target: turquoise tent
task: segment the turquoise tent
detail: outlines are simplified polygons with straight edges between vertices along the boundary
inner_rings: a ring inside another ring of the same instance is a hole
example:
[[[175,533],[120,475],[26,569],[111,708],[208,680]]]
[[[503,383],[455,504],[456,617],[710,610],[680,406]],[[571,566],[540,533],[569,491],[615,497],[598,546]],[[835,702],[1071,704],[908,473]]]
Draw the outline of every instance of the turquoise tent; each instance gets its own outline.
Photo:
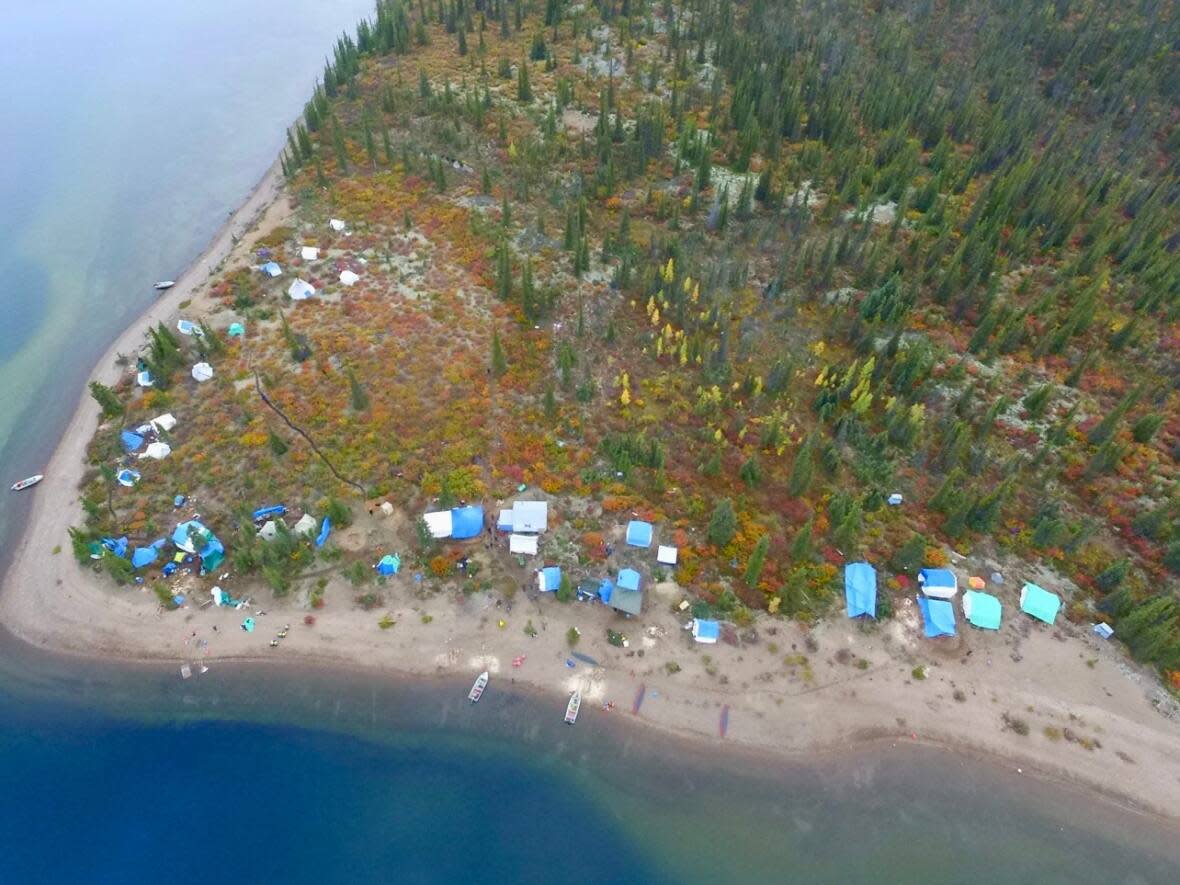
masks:
[[[985,629],[997,630],[1000,628],[1002,607],[1000,601],[996,597],[986,593],[969,590],[964,593],[962,604],[964,616],[974,626]]]
[[[847,617],[853,618],[867,615],[875,619],[877,588],[877,576],[874,568],[866,562],[852,562],[845,565],[845,588]]]
[[[1048,624],[1053,624],[1060,608],[1061,602],[1060,598],[1055,594],[1031,583],[1026,583],[1022,589],[1020,603],[1022,611]]]

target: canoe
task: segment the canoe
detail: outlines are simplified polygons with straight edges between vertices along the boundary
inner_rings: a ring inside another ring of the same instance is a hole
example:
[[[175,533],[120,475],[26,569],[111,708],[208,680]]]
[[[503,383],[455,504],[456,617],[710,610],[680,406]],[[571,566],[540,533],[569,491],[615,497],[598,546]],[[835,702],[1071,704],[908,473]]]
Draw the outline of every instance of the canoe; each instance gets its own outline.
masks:
[[[469,693],[468,698],[473,704],[479,701],[487,685],[489,678],[488,671],[483,671],[476,679]]]
[[[11,485],[11,490],[19,491],[30,487],[40,482],[45,477],[39,474],[21,480]]]
[[[564,720],[566,724],[573,725],[576,721],[579,712],[581,701],[580,691],[575,690],[572,694],[567,705]]]

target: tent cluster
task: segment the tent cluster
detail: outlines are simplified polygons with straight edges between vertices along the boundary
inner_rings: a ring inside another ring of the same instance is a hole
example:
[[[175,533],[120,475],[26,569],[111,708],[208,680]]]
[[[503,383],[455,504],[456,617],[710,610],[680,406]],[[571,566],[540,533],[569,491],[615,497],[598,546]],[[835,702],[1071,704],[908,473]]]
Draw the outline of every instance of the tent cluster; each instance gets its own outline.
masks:
[[[548,503],[543,501],[515,501],[510,509],[500,509],[497,521],[497,531],[510,533],[509,544],[509,553],[532,556],[537,554],[539,549],[539,536],[548,529]]]
[[[428,512],[422,516],[432,537],[436,539],[444,539],[465,540],[478,537],[484,528],[484,511],[482,505],[470,505],[447,510]]]
[[[287,512],[287,506],[280,504],[261,507],[253,512],[252,519],[256,525],[261,524],[257,534],[263,541],[270,541],[279,535],[279,525],[287,526],[282,518]],[[304,513],[289,531],[296,536],[316,537],[316,547],[322,547],[331,530],[330,518],[325,517],[321,522],[309,513]],[[320,532],[317,537],[317,526]]]

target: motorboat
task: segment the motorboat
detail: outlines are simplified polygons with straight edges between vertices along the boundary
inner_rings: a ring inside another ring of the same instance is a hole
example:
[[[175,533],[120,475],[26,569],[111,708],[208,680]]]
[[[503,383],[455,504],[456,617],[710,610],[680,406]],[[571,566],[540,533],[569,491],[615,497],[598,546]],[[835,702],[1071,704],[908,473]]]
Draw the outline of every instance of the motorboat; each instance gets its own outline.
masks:
[[[575,690],[572,694],[567,704],[564,720],[566,724],[573,725],[576,721],[580,709],[581,699],[580,691]]]
[[[163,280],[155,283],[153,288],[158,291],[163,291],[171,288],[177,283],[172,280]]]
[[[489,678],[489,672],[483,671],[476,679],[469,693],[468,698],[473,704],[479,701],[487,685]]]
[[[30,487],[40,482],[44,477],[42,474],[37,474],[21,480],[12,484],[11,489],[15,491],[20,491]]]

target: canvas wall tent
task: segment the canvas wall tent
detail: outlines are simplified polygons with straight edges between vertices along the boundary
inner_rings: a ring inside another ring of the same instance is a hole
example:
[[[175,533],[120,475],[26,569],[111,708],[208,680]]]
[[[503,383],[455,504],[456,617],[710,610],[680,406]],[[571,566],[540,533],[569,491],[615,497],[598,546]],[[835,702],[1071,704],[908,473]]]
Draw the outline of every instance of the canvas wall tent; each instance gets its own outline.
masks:
[[[677,564],[678,558],[678,548],[674,546],[669,546],[659,545],[657,552],[657,563],[671,566]]]
[[[941,599],[951,599],[957,592],[957,578],[950,570],[938,568],[928,568],[919,570],[918,582],[923,592],[927,597]]]
[[[509,552],[513,554],[530,555],[536,555],[538,552],[538,541],[539,539],[537,535],[525,535],[511,534],[509,541]]]
[[[214,375],[214,371],[211,365],[206,362],[199,362],[192,367],[191,372],[193,379],[199,382],[204,382],[210,380]]]
[[[337,232],[343,232],[346,227],[345,221],[333,218],[329,220],[329,225],[331,229]]]
[[[943,636],[956,636],[956,631],[954,609],[952,604],[948,601],[943,599],[932,599],[919,595],[917,599],[923,619],[925,635],[928,639]]]
[[[518,501],[513,503],[512,516],[512,531],[518,533],[541,533],[547,531],[547,502],[541,501]]]
[[[306,261],[313,261],[318,259],[319,251],[317,247],[303,246],[301,249],[301,258]]]
[[[170,413],[165,413],[150,420],[150,425],[158,432],[168,432],[173,430],[177,424],[177,419]]]
[[[264,541],[272,541],[278,534],[278,526],[275,520],[267,520],[256,535]]]
[[[992,595],[968,589],[963,595],[962,606],[965,618],[974,626],[984,629],[999,630],[1001,623],[1002,606],[999,599]]]
[[[315,534],[317,526],[317,520],[310,514],[304,513],[292,528],[292,532],[297,535],[305,535],[310,536]]]
[[[1020,604],[1022,611],[1050,625],[1054,623],[1061,604],[1060,598],[1055,594],[1031,583],[1026,583],[1021,590]]]
[[[510,509],[500,509],[497,521],[497,529],[502,532],[513,532],[513,511]]]
[[[432,537],[436,539],[442,539],[451,537],[452,529],[452,511],[449,510],[424,513],[423,518]]]
[[[287,291],[288,296],[293,300],[297,301],[309,299],[316,294],[316,290],[311,284],[304,280],[300,279],[296,279],[289,287]]]
[[[450,538],[461,540],[478,537],[484,529],[484,511],[482,505],[471,505],[452,509],[452,522]]]
[[[166,443],[157,441],[149,444],[146,448],[144,452],[139,455],[140,458],[148,458],[156,460],[161,460],[166,457],[171,453],[171,447]]]
[[[647,522],[637,520],[633,520],[628,523],[626,531],[626,543],[631,546],[646,548],[651,546],[652,541],[653,529],[652,525]]]
[[[846,601],[846,611],[849,618],[867,616],[875,619],[877,592],[877,575],[875,569],[865,562],[846,563],[844,577]]]
[[[544,567],[538,571],[538,587],[541,592],[554,592],[560,587],[561,579],[561,569],[558,567]]]
[[[711,644],[717,643],[720,633],[720,622],[713,620],[705,620],[693,618],[692,627],[692,634],[695,640],[700,643]]]
[[[360,278],[358,274],[350,270],[345,270],[340,273],[339,278],[340,283],[346,286],[351,286],[358,282]]]

